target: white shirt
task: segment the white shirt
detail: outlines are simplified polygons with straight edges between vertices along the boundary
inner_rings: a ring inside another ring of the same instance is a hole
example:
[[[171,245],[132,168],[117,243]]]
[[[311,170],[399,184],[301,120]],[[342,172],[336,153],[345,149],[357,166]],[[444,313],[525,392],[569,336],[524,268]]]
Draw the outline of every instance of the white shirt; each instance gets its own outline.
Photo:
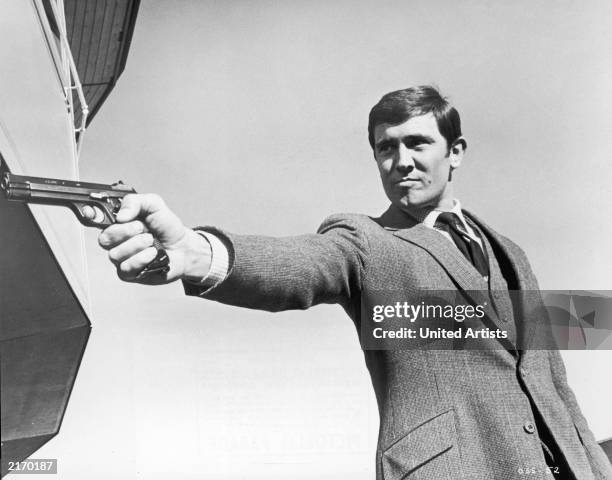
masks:
[[[455,198],[453,207],[450,211],[458,216],[465,230],[470,238],[478,243],[481,248],[483,248],[482,241],[470,226],[466,220],[461,210],[461,203]],[[451,236],[446,230],[442,230],[435,227],[436,220],[440,214],[444,212],[443,210],[436,209],[429,212],[422,220],[418,219],[417,220],[421,221],[426,227],[431,228],[439,232],[454,244]]]

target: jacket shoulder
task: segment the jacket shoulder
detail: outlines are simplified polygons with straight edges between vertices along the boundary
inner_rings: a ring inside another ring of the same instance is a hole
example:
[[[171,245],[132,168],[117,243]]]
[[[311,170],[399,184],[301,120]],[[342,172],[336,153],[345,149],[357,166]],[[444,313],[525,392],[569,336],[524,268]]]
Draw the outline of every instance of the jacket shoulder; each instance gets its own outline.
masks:
[[[374,219],[364,214],[354,213],[334,213],[325,218],[319,227],[316,233],[324,233],[334,228],[344,228],[365,233],[376,230],[380,230],[381,228],[374,220]]]
[[[526,258],[527,256],[524,250],[515,242],[505,235],[496,232],[499,239],[504,246],[513,253]]]

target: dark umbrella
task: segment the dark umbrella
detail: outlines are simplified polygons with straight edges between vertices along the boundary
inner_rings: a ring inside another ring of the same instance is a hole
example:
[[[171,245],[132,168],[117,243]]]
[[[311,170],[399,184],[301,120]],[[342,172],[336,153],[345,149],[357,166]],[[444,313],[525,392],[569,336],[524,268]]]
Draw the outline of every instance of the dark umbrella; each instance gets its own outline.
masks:
[[[1,454],[1,476],[6,475],[9,462],[24,460],[58,433],[90,331],[91,325],[29,209],[23,204],[8,201],[0,194],[0,368]]]

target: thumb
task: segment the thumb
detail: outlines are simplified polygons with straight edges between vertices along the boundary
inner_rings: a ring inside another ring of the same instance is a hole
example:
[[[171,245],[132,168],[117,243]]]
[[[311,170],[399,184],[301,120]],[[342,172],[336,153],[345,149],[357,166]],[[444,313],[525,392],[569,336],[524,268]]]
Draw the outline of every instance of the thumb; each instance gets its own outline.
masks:
[[[117,223],[125,223],[140,218],[145,218],[149,215],[157,212],[164,207],[164,202],[158,195],[152,194],[129,194],[124,197],[119,211],[116,216]]]

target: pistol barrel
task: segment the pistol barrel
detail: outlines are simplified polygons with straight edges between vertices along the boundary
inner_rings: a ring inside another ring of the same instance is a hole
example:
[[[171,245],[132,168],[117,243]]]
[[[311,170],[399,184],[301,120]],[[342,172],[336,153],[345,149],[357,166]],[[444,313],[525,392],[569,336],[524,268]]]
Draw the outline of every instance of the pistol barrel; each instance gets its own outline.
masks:
[[[3,176],[2,180],[0,184],[0,188],[5,191],[6,199],[13,200],[27,200],[30,196],[31,191],[30,186],[27,182],[13,181],[9,172],[5,172]]]
[[[16,175],[5,171],[0,186],[5,192],[6,197],[10,200],[33,201],[40,199],[52,200],[59,198],[77,199],[82,198],[121,198],[130,193],[135,193],[134,189],[119,182],[111,185],[59,179]]]

